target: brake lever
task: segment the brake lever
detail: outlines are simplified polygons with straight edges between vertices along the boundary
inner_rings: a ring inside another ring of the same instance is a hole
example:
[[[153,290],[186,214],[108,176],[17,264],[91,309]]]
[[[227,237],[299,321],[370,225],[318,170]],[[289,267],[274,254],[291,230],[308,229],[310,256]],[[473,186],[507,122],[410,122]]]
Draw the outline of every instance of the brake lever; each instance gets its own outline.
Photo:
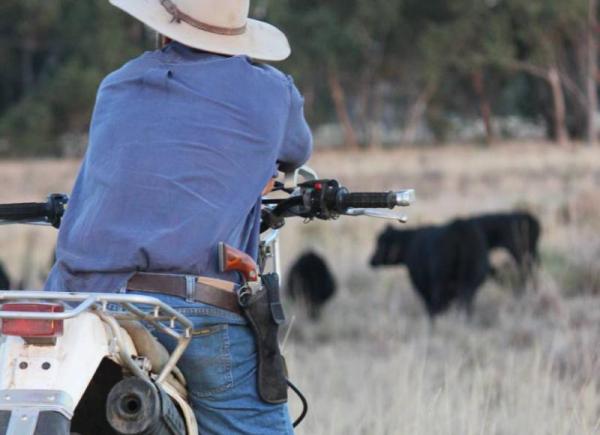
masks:
[[[359,208],[350,208],[343,214],[350,216],[365,216],[398,221],[402,223],[408,223],[408,217],[404,214],[396,212],[391,210],[383,209]]]
[[[18,224],[25,225],[46,226],[52,226],[52,224],[46,221],[38,220],[22,220],[14,221],[0,220],[0,226],[9,225],[13,225]]]

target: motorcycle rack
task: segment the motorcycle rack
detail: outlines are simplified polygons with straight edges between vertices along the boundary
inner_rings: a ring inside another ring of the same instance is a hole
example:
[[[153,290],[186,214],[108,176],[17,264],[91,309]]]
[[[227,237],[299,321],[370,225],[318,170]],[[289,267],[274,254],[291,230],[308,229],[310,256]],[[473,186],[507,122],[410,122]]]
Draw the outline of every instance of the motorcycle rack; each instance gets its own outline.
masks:
[[[119,355],[126,367],[138,377],[146,378],[147,376],[139,366],[125,350],[118,320],[136,320],[149,323],[160,331],[169,335],[177,340],[177,344],[165,366],[158,375],[155,382],[159,384],[163,383],[186,349],[191,339],[193,326],[190,320],[163,302],[151,296],[113,293],[81,293],[30,291],[0,291],[0,303],[33,301],[40,302],[61,302],[65,307],[65,311],[56,313],[9,311],[0,311],[0,319],[64,320],[73,318],[87,311],[95,312],[110,328],[119,346]]]

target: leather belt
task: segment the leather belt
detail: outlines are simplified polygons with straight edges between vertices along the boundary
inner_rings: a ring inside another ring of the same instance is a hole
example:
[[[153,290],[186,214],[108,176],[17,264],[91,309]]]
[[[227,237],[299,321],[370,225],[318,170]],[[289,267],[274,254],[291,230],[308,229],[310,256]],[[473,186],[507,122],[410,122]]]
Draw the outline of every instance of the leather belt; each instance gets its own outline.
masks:
[[[195,301],[215,306],[235,313],[241,315],[235,283],[211,278],[186,275],[169,274],[138,272],[128,281],[127,288],[128,291],[140,291],[165,294],[180,297],[190,301]]]

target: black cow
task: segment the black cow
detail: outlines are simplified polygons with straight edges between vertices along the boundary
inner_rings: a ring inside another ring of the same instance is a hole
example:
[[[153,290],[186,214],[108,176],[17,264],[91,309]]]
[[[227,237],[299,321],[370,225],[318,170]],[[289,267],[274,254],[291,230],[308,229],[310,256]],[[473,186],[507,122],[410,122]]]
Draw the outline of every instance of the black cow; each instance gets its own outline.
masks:
[[[6,290],[10,289],[10,281],[8,275],[5,270],[2,264],[0,262],[0,290]]]
[[[309,317],[314,320],[318,319],[323,305],[335,294],[336,288],[336,283],[324,260],[319,256],[313,252],[307,252],[300,256],[297,261],[293,264],[288,273],[286,284],[286,290],[292,300],[300,300],[305,304]]]
[[[397,230],[389,227],[379,235],[376,250],[371,259],[372,267],[388,265],[406,264],[413,285],[423,301],[430,318],[444,312],[456,299],[470,316],[474,298],[479,287],[484,281],[489,271],[486,241],[480,228],[472,221],[457,219],[446,225],[425,227],[407,230]]]
[[[489,249],[500,248],[506,249],[514,260],[518,270],[518,286],[523,287],[533,276],[534,268],[539,262],[538,242],[541,234],[541,226],[538,220],[528,212],[508,212],[502,213],[489,214],[473,217],[470,220],[481,228],[486,239]],[[490,269],[491,275],[496,275],[495,269]]]

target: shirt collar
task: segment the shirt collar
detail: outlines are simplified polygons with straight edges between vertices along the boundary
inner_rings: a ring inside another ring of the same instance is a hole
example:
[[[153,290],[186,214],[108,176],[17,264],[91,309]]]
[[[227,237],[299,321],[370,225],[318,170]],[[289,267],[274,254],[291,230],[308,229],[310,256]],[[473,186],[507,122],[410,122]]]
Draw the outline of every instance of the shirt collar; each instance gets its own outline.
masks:
[[[180,43],[176,41],[172,41],[161,50],[167,53],[174,53],[184,58],[195,57],[201,56],[204,57],[214,57],[212,56],[221,57],[228,57],[228,56],[210,52],[199,49],[193,48]]]

